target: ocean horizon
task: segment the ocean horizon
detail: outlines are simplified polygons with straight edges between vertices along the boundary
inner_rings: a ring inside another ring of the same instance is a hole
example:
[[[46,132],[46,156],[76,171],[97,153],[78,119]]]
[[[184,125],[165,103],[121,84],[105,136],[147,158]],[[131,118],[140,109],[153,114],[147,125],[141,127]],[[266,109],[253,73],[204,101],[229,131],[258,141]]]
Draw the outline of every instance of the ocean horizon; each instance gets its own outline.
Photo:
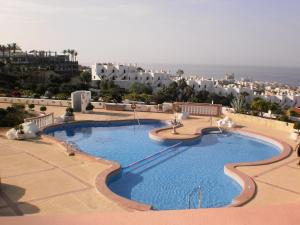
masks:
[[[232,65],[218,65],[196,64],[151,64],[141,63],[137,65],[139,65],[145,69],[160,70],[170,71],[171,73],[175,73],[179,69],[184,69],[184,75],[195,75],[200,77],[209,78],[215,77],[213,78],[219,79],[225,77],[225,73],[234,73],[237,80],[239,80],[242,78],[249,78],[255,81],[260,81],[277,82],[282,84],[286,84],[293,87],[300,87],[300,68],[294,67],[256,66]]]

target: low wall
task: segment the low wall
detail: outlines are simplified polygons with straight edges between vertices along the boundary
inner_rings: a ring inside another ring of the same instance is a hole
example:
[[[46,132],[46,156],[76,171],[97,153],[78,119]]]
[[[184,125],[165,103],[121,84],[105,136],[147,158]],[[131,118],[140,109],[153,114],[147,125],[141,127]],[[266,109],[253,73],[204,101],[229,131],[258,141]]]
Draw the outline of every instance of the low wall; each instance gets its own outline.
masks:
[[[44,99],[25,98],[24,98],[4,97],[0,97],[0,103],[6,103],[11,104],[15,103],[28,104],[42,105],[49,106],[56,106],[67,107],[71,105],[71,101],[67,100],[62,100]],[[104,108],[104,103],[102,102],[92,102],[95,108]]]
[[[103,107],[107,110],[124,111],[133,111],[132,107],[131,109],[132,104],[120,104],[108,103],[104,103],[105,106]],[[141,112],[160,112],[159,109],[158,105],[152,105],[136,104],[136,109],[134,110]]]
[[[20,98],[4,97],[0,97],[0,102],[3,103],[9,103],[14,104],[12,103],[30,104],[40,105],[51,106],[57,106],[68,107],[71,103],[70,101],[66,100],[62,100],[44,99],[24,98]]]
[[[255,116],[241,114],[237,114],[228,112],[225,113],[225,115],[232,119],[235,123],[240,124],[238,123],[245,124],[258,124],[263,126],[267,128],[270,128],[288,132],[290,133],[294,131],[293,127],[294,125],[293,123],[289,123],[281,121],[263,118]]]

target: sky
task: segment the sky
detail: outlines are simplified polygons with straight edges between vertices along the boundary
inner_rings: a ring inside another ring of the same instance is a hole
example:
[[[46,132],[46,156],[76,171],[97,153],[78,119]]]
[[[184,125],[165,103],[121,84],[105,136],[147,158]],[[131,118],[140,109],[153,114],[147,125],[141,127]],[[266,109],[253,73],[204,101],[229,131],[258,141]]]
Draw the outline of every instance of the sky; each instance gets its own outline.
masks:
[[[25,50],[51,50],[60,52],[64,49],[77,49],[80,63],[88,65],[98,62],[133,63],[189,64],[255,65],[300,67],[300,0],[172,0],[50,0],[0,0],[0,44],[16,42]]]

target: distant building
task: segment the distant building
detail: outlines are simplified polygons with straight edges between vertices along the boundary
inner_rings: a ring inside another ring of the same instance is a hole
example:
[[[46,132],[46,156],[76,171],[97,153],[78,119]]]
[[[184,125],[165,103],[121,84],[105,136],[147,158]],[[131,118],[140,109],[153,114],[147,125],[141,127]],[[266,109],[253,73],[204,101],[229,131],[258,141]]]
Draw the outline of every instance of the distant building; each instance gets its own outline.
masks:
[[[288,87],[266,82],[253,81],[244,79],[240,81],[236,81],[233,73],[230,74],[226,73],[224,79],[216,80],[214,78],[208,79],[197,76],[186,76],[185,78],[188,85],[196,91],[205,91],[219,95],[224,96],[232,95],[237,96],[243,93],[247,93],[246,102],[250,103],[254,98],[258,97],[274,103],[278,103],[282,108],[299,107],[300,105],[300,90],[294,90]],[[107,63],[99,63],[92,65],[92,81],[99,81],[105,79],[113,80],[118,85],[123,88],[128,89],[132,83],[141,83],[150,85],[154,91],[173,82],[177,82],[182,78],[163,71],[158,72],[149,71],[145,71],[141,68],[134,65],[127,65]]]
[[[45,51],[31,51],[30,53],[21,51],[12,52],[8,53],[0,54],[0,60],[9,62],[9,64],[22,66],[28,69],[40,70],[53,71],[60,74],[67,74],[74,75],[79,73],[78,61],[74,60],[70,60],[69,55],[59,54],[55,52]]]
[[[116,84],[123,88],[128,89],[132,83],[142,83],[151,86],[154,91],[164,86],[166,86],[175,81],[171,78],[171,74],[164,71],[145,71],[141,68],[135,65],[111,64],[113,63],[99,63],[92,65],[92,81],[98,81],[106,79],[113,80],[115,84]]]
[[[235,77],[234,73],[225,73],[225,80],[230,81],[235,81]]]

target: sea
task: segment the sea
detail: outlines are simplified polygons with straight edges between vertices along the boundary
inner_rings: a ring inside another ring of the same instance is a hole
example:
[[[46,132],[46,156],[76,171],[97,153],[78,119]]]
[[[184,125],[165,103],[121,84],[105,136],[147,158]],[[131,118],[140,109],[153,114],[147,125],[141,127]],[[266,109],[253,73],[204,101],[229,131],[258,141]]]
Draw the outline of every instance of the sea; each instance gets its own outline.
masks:
[[[192,75],[196,75],[200,77],[220,79],[225,77],[225,73],[234,73],[237,81],[243,78],[247,78],[254,81],[275,82],[288,85],[292,87],[300,87],[300,67],[296,68],[290,67],[284,67],[256,66],[252,66],[230,65],[221,65],[181,64],[137,64],[145,69],[160,70],[170,71],[172,73],[176,73],[177,69],[182,69],[186,76]]]

